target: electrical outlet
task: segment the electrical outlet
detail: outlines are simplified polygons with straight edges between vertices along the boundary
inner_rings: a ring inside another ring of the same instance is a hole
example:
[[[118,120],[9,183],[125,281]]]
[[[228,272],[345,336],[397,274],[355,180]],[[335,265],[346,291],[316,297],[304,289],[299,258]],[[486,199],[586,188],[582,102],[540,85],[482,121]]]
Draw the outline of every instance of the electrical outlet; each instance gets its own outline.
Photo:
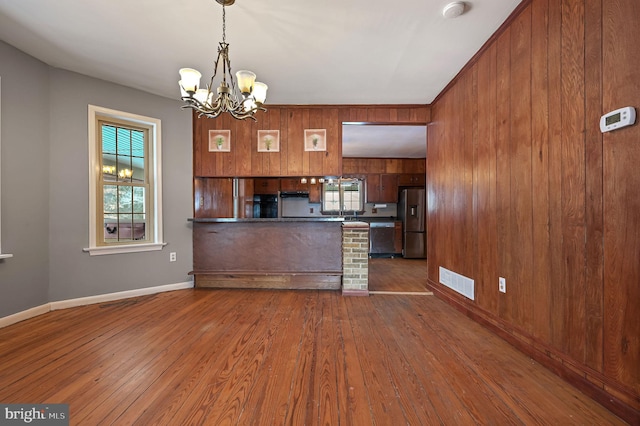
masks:
[[[502,277],[499,277],[499,291],[503,293],[506,293],[506,279]]]
[[[176,252],[170,252],[170,262],[175,262],[177,260],[177,256]]]

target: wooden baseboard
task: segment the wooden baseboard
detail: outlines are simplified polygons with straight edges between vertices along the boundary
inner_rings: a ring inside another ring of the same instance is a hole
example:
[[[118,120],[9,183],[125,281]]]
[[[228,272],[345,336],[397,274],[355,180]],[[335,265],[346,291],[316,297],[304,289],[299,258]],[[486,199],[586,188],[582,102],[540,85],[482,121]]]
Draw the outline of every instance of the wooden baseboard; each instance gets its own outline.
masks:
[[[576,362],[540,340],[493,315],[461,300],[455,295],[449,294],[448,290],[428,279],[428,288],[433,291],[434,295],[452,306],[476,322],[484,326],[525,354],[529,356],[542,365],[599,403],[618,416],[631,424],[636,424],[640,418],[640,397],[602,374]]]
[[[271,289],[305,289],[338,290],[341,288],[341,275],[303,274],[281,274],[283,275],[265,274],[201,274],[195,273],[195,286],[198,288],[216,288]]]
[[[193,281],[179,283],[131,290],[72,299],[51,302],[23,311],[4,317],[0,317],[0,328],[2,328],[27,319],[35,317],[54,310],[64,309],[92,304],[117,300],[170,291],[193,288]]]

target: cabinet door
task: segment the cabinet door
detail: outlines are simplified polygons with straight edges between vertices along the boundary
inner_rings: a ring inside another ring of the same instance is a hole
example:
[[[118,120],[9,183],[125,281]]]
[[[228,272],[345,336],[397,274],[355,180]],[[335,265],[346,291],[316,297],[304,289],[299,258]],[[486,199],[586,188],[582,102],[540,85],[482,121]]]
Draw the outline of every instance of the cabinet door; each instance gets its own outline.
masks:
[[[380,202],[380,174],[368,174],[366,177],[366,202],[371,203]]]
[[[277,194],[280,189],[280,180],[277,178],[255,178],[254,193],[257,194]]]
[[[233,217],[233,183],[231,178],[194,178],[194,218],[229,218]]]
[[[300,178],[282,178],[280,181],[280,187],[281,191],[309,191],[309,183],[302,183]]]
[[[399,175],[398,184],[399,186],[414,187],[420,187],[425,186],[426,179],[424,173],[404,173]]]
[[[402,222],[397,220],[394,224],[394,252],[397,253],[402,253]]]
[[[398,203],[398,174],[380,174],[380,197],[379,201],[385,203]]]
[[[320,184],[311,184],[313,185],[309,185],[309,202],[312,203],[321,203],[321,189],[322,185]]]

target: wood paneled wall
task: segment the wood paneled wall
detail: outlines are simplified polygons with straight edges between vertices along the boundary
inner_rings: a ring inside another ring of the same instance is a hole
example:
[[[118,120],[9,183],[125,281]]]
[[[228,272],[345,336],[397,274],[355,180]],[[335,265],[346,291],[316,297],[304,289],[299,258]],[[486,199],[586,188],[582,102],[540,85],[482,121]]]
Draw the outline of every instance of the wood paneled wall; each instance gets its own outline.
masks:
[[[418,124],[426,124],[430,119],[430,107],[426,105],[385,105],[355,106],[341,105],[339,106],[268,106],[268,113],[259,112],[256,116],[257,123],[250,120],[238,121],[225,114],[216,119],[198,118],[194,113],[193,120],[194,164],[194,176],[203,177],[286,176],[340,176],[342,171],[342,122],[360,122]],[[304,152],[304,130],[314,128],[327,129],[327,150],[322,152]],[[231,129],[231,152],[208,152],[208,131],[213,130]],[[257,152],[257,130],[280,130],[280,152]]]
[[[403,173],[425,173],[426,160],[423,158],[419,159],[399,158],[343,158],[343,174],[356,174],[379,173],[394,173],[398,174]]]
[[[640,420],[640,228],[640,125],[601,135],[598,125],[601,114],[625,106],[640,107],[640,25],[640,3],[636,0],[527,0],[432,105],[432,122],[428,131],[427,175],[428,209],[428,280],[435,291],[527,352],[633,423]],[[475,279],[475,301],[468,300],[439,284],[439,266]],[[507,294],[498,293],[499,276],[507,278]]]

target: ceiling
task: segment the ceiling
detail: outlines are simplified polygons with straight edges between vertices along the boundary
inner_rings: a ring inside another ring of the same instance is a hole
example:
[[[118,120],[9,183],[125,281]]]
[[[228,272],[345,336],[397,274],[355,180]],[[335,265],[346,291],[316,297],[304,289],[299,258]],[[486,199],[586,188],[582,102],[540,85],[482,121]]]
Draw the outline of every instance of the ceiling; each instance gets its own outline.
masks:
[[[236,0],[235,4],[226,8],[227,41],[230,45],[230,57],[233,70],[246,69],[254,71],[269,87],[266,104],[429,104],[436,97],[519,4],[521,0],[467,0],[464,14],[454,19],[444,19],[441,11],[450,0],[406,0],[399,2],[372,0],[277,0]],[[209,80],[222,32],[222,7],[213,0],[120,0],[98,1],[76,0],[0,0],[0,39],[54,67],[68,70],[171,98],[179,98],[178,69],[184,67],[198,68],[203,74],[203,82]]]
[[[426,158],[426,126],[402,125],[370,125],[342,124],[343,157],[391,158]]]

